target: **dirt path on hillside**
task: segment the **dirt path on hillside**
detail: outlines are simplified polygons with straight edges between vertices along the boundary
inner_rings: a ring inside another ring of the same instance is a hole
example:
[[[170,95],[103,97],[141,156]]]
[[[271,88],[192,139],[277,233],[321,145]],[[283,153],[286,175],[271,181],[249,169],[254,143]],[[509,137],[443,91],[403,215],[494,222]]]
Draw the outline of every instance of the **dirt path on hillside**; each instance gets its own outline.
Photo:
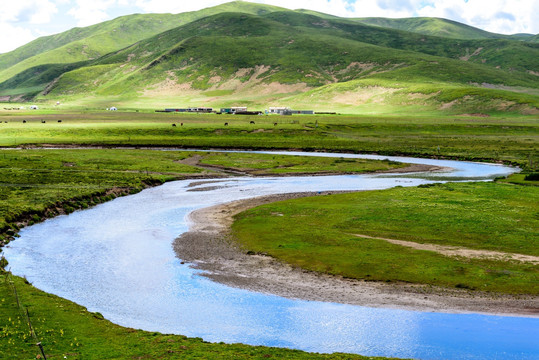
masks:
[[[268,196],[233,202],[199,210],[190,214],[190,231],[185,233],[174,242],[174,248],[179,258],[196,268],[205,270],[204,276],[230,286],[292,298],[319,301],[343,303],[374,307],[382,307],[426,311],[453,312],[471,312],[497,314],[521,315],[539,317],[539,298],[532,296],[522,296],[496,295],[459,289],[447,289],[430,286],[388,283],[369,282],[315,273],[292,267],[271,257],[257,254],[248,254],[231,241],[229,234],[234,215],[253,207],[276,201],[309,196],[323,196],[328,193],[294,193],[281,195]]]
[[[419,250],[425,250],[435,252],[446,256],[484,259],[493,260],[502,260],[506,261],[513,260],[515,261],[531,263],[535,265],[539,263],[539,257],[536,256],[501,252],[485,250],[478,250],[454,246],[446,246],[422,243],[384,238],[367,236],[368,235],[353,234],[353,236],[369,239],[382,240],[397,245],[411,248]]]

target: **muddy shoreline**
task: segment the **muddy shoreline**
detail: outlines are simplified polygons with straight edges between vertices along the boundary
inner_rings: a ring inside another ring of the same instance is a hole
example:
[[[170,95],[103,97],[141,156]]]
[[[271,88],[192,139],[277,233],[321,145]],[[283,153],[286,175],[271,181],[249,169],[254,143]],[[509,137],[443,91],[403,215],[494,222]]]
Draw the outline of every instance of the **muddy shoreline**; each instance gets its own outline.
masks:
[[[259,197],[222,204],[192,212],[189,216],[190,230],[175,240],[174,249],[179,258],[193,267],[204,271],[202,275],[220,283],[230,286],[289,298],[367,306],[434,312],[463,313],[477,313],[519,316],[539,317],[539,298],[532,296],[516,296],[485,293],[474,291],[441,288],[432,286],[373,282],[351,279],[311,272],[296,268],[265,255],[248,253],[233,242],[230,236],[230,229],[234,215],[253,207],[272,202],[308,196],[323,196],[332,192],[305,192]]]

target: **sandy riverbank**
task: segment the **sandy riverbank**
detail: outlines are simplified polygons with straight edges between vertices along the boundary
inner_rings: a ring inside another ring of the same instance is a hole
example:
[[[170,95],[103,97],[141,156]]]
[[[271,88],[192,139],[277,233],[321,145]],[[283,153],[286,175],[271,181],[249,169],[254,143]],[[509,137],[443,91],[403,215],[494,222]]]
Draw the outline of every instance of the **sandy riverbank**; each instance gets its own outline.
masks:
[[[290,298],[351,304],[374,307],[396,308],[412,310],[444,312],[468,312],[539,317],[539,298],[531,296],[523,296],[495,295],[457,289],[447,289],[417,285],[370,282],[348,279],[305,271],[282,263],[268,256],[246,253],[230,240],[230,229],[234,215],[253,207],[276,201],[308,196],[324,196],[326,193],[298,193],[260,197],[228,203],[198,210],[190,214],[191,223],[189,232],[185,233],[174,242],[174,248],[179,258],[197,268],[205,271],[205,276],[215,281],[231,286]]]

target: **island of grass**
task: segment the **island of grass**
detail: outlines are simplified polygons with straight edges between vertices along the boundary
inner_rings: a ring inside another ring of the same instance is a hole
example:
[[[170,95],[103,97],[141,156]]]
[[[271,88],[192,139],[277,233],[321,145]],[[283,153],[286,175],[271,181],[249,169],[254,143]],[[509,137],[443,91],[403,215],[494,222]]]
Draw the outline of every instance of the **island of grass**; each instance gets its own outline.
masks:
[[[412,167],[408,164],[387,160],[371,160],[354,158],[332,157],[321,157],[278,155],[267,154],[267,155],[248,153],[212,153],[197,157],[199,166],[206,166],[215,169],[229,170],[256,176],[280,176],[319,175],[342,174],[355,174],[375,172],[390,172],[412,171],[438,169],[434,166]]]
[[[290,200],[264,205],[238,214],[232,228],[233,237],[245,251],[266,254],[298,267],[317,272],[337,275],[348,278],[397,283],[409,283],[508,294],[539,294],[539,235],[537,231],[539,224],[536,206],[539,201],[538,187],[491,183],[449,183],[407,188],[395,188],[387,190],[343,194]]]

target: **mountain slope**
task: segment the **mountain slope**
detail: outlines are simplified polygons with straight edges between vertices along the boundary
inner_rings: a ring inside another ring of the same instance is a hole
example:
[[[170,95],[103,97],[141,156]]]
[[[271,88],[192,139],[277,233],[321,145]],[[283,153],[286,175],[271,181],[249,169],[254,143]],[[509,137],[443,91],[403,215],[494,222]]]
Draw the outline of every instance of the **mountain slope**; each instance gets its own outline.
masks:
[[[165,16],[182,18],[182,24],[131,43],[103,55],[68,58],[75,47],[80,52],[82,43],[97,51],[97,43],[104,44],[110,38],[111,28],[107,22],[101,30],[94,29],[93,35],[36,55],[4,70],[4,75],[10,72],[14,74],[0,83],[0,95],[3,99],[28,98],[45,100],[50,99],[95,99],[96,103],[105,103],[103,99],[125,99],[128,103],[142,98],[149,103],[164,102],[170,99],[221,105],[242,103],[256,105],[285,101],[299,106],[340,104],[343,109],[374,108],[376,112],[407,108],[411,109],[460,112],[464,109],[472,113],[474,106],[480,111],[502,111],[533,112],[538,106],[539,44],[505,39],[465,40],[426,35],[362,24],[356,21],[313,12],[284,10],[279,8],[241,2],[233,2],[198,12]],[[64,64],[50,54],[63,55]],[[133,31],[133,36],[138,38],[147,33]],[[119,19],[116,25],[125,23],[126,19]],[[143,24],[149,17],[140,15]],[[124,34],[114,27],[112,33]],[[224,12],[238,8],[243,11]],[[104,37],[101,42],[97,41],[98,35]]]
[[[522,71],[539,71],[539,45],[518,41],[494,39],[490,40],[460,40],[423,35],[397,30],[358,24],[347,19],[321,18],[312,15],[289,12],[274,12],[265,17],[291,25],[312,28],[330,34],[376,45],[402,50],[409,50],[427,54],[480,63],[509,70],[510,69]]]
[[[28,69],[39,65],[78,62],[95,59],[106,54],[131,45],[136,42],[168,30],[211,15],[232,11],[258,15],[266,14],[273,11],[281,11],[285,9],[273,6],[236,1],[197,11],[178,14],[137,14],[124,16],[98,24],[83,28],[75,28],[62,33],[37,39],[13,51],[0,55],[0,82],[4,81],[17,74]]]
[[[236,77],[239,70],[244,69],[243,81],[247,81],[256,73],[256,79],[258,83],[304,84],[315,87],[335,82],[341,82],[381,73],[399,79],[422,78],[426,80],[463,83],[489,83],[528,87],[536,85],[534,76],[521,73],[510,73],[483,65],[366,43],[350,39],[347,34],[331,33],[309,27],[292,25],[282,13],[275,13],[281,21],[276,21],[273,16],[263,17],[234,13],[224,13],[205,18],[168,31],[98,60],[92,64],[99,67],[102,79],[93,83],[100,83],[98,91],[102,93],[116,94],[169,80],[201,90],[218,87]],[[61,78],[52,90],[55,93],[66,90],[65,79]],[[105,66],[113,65],[107,73],[101,73]],[[80,75],[89,69],[78,71]]]

